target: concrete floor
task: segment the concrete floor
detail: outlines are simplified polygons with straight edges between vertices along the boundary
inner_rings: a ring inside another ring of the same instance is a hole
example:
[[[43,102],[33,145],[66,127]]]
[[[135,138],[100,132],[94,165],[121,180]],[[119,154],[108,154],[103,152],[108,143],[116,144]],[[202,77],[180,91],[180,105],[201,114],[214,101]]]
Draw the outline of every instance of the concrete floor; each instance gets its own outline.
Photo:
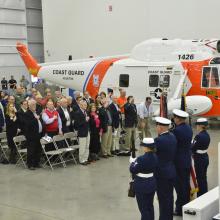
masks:
[[[0,219],[3,220],[86,220],[137,220],[141,218],[137,207],[136,200],[127,197],[127,191],[129,178],[128,165],[128,157],[113,157],[115,158],[105,159],[86,167],[70,164],[66,169],[59,167],[52,171],[48,169],[40,169],[33,171],[11,165],[4,165],[0,164]],[[217,170],[217,144],[220,138],[218,129],[211,129],[210,133],[212,140],[209,150],[210,160],[208,174],[209,190],[217,186],[218,179]],[[155,211],[156,219],[158,219],[158,204],[156,196],[155,198]],[[173,218],[177,220],[182,218]]]

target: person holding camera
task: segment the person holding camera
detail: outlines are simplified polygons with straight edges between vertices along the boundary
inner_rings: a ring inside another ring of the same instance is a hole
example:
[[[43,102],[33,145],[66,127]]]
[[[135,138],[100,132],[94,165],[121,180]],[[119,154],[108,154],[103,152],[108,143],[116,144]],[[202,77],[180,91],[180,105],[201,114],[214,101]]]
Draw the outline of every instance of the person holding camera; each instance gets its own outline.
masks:
[[[135,140],[136,136],[137,118],[137,111],[136,106],[134,103],[134,97],[132,96],[128,96],[127,101],[127,102],[124,107],[125,121],[125,129],[126,133],[125,142],[125,148],[126,146],[127,150],[131,150],[132,142],[133,141]]]

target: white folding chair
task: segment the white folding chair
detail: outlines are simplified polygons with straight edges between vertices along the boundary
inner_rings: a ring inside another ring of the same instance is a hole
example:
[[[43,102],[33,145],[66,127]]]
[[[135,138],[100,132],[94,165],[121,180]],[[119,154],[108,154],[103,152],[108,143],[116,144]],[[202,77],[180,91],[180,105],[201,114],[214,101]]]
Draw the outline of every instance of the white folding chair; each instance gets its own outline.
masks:
[[[16,147],[17,151],[19,157],[16,163],[16,165],[18,165],[22,163],[26,169],[27,166],[26,165],[27,152],[27,148],[25,147],[24,149],[24,144],[26,141],[26,139],[24,135],[19,135],[21,136],[15,136],[13,139],[14,143]]]
[[[2,132],[1,134],[0,132],[0,160],[7,160],[9,163],[8,150],[9,152],[9,147],[7,141],[6,132]]]
[[[73,153],[76,149],[75,149],[71,147],[69,147],[68,143],[64,136],[65,135],[57,135],[53,137],[54,144],[57,150],[58,149],[62,151],[62,156],[65,162],[72,161],[74,161],[75,165],[77,163]],[[61,146],[59,145],[65,145],[65,147]]]
[[[79,149],[78,134],[77,132],[67,132],[69,133],[65,133],[64,136],[66,143],[68,147],[69,148],[73,149],[74,152],[78,150]],[[75,161],[74,159],[75,164],[76,162],[77,164],[75,156],[73,154]],[[73,144],[76,143],[78,144]]]
[[[53,170],[53,166],[60,164],[62,164],[65,169],[66,165],[65,162],[62,156],[63,152],[62,151],[58,149],[46,151],[46,145],[50,144],[54,144],[53,140],[52,138],[48,139],[42,138],[40,141],[43,151],[44,154],[46,158],[46,160],[43,165],[43,167],[46,167],[47,162],[52,170]]]

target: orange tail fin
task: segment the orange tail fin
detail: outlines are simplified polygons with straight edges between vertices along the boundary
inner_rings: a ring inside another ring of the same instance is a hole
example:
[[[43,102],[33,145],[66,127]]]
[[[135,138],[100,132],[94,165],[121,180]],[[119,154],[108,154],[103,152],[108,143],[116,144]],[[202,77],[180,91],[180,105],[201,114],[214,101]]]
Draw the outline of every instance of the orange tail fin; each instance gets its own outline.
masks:
[[[20,55],[28,70],[30,74],[36,77],[38,74],[39,70],[41,67],[28,51],[27,47],[23,44],[18,42],[16,47]]]

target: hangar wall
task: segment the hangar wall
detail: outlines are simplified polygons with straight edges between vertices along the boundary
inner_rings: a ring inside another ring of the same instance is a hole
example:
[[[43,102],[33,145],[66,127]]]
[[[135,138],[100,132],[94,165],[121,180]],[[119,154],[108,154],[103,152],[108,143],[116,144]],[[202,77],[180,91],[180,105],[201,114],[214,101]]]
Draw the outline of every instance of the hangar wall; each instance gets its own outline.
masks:
[[[11,47],[0,47],[0,81],[4,75],[8,80],[12,74],[19,84],[22,75],[26,75],[26,78],[30,79],[30,76],[19,55],[16,50],[15,46],[18,41],[23,43],[27,45],[30,51],[36,59],[40,62],[44,62],[43,43],[42,11],[41,0],[0,0],[0,45],[2,46],[15,45]]]
[[[203,1],[199,0],[188,0],[182,1],[170,0],[166,1],[162,0],[140,0],[136,1],[118,0],[67,0],[63,1],[57,0],[42,0],[44,32],[45,54],[46,61],[64,60],[68,59],[68,55],[72,54],[73,58],[86,58],[90,56],[98,56],[128,53],[135,44],[152,37],[161,37],[189,39],[194,38],[220,38],[220,29],[217,28],[217,22],[220,18],[219,10],[220,6],[220,0]]]

